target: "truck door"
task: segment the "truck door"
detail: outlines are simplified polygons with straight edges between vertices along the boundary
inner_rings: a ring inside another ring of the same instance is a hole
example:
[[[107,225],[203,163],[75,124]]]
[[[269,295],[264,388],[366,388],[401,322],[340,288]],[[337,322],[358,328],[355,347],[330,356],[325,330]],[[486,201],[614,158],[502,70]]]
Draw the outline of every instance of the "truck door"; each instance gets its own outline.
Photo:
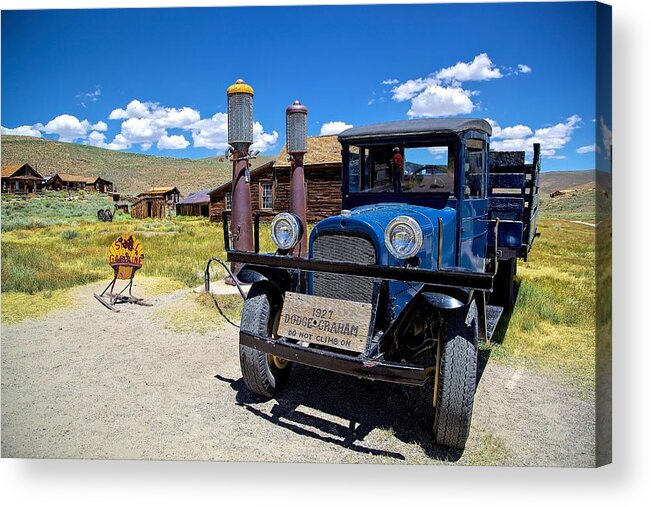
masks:
[[[480,272],[485,271],[488,231],[487,165],[488,161],[488,143],[485,135],[469,131],[464,137],[461,147],[461,151],[460,204],[460,210],[458,262],[460,267]]]

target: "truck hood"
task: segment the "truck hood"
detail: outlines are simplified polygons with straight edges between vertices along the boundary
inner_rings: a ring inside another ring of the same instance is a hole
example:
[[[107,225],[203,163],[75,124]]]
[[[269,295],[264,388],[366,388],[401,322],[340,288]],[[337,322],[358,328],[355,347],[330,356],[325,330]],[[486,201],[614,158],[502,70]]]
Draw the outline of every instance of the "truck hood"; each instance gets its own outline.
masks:
[[[420,226],[423,232],[423,246],[417,256],[423,268],[431,268],[434,264],[438,254],[438,219],[442,218],[444,238],[454,238],[456,234],[455,227],[456,210],[450,207],[440,209],[397,203],[381,203],[342,211],[339,215],[328,218],[320,222],[313,228],[310,238],[310,255],[312,251],[312,243],[317,236],[323,234],[364,234],[374,242],[376,248],[378,264],[387,265],[395,265],[399,262],[390,255],[384,243],[384,232],[390,221],[399,216],[407,216],[415,220]],[[453,252],[445,248],[443,254],[444,264],[453,263]],[[446,240],[447,245],[455,244],[455,241]]]

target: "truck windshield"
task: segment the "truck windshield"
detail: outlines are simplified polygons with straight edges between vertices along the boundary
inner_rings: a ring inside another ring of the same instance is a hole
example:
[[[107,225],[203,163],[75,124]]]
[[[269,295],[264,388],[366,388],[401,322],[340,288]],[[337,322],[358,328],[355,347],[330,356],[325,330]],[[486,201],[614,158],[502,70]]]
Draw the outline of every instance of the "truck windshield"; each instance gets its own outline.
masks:
[[[451,194],[454,190],[455,159],[452,145],[420,146],[416,147],[385,145],[365,148],[354,146],[349,146],[349,163],[348,168],[349,182],[349,191],[353,193],[385,192],[422,193],[440,193]]]

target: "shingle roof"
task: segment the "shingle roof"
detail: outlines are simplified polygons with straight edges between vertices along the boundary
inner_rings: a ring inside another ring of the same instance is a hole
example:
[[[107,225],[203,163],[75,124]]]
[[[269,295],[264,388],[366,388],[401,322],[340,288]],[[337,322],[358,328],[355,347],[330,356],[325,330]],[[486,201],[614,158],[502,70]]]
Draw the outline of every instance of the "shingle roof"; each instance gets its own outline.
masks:
[[[12,176],[18,169],[22,168],[25,164],[15,164],[11,165],[3,166],[2,169],[1,177],[5,178],[8,177]]]
[[[31,166],[27,163],[23,163],[21,164],[13,164],[2,167],[1,178],[7,178],[12,177],[17,171],[26,166],[28,167],[31,172],[35,173],[35,176],[29,174],[25,176],[16,177],[25,180],[40,180],[44,178]]]
[[[56,173],[63,182],[79,182],[89,184],[94,184],[99,177],[94,176],[88,177],[89,176],[76,175],[65,173]]]
[[[191,193],[178,204],[204,204],[210,202],[210,196],[208,190]]]
[[[334,164],[341,163],[341,146],[336,136],[315,136],[307,138],[307,152],[304,158],[304,166],[320,164]],[[274,167],[288,167],[291,165],[287,158],[287,153],[286,146],[284,146],[274,162]]]
[[[146,195],[151,195],[166,194],[175,191],[175,192],[179,192],[177,188],[173,186],[168,186],[164,187],[152,187],[146,191],[139,194],[138,193],[139,196]]]

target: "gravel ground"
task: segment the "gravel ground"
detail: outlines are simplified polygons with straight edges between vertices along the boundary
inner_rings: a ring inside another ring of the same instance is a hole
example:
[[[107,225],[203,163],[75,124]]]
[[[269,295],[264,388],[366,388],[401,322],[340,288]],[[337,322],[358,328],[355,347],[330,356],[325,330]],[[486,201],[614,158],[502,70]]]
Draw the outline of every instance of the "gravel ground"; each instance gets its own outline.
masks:
[[[429,428],[434,418],[429,408],[432,387],[417,389],[359,380],[295,365],[288,388],[275,400],[265,401],[246,391],[240,375],[236,329],[225,326],[208,334],[180,332],[160,320],[161,313],[180,304],[193,304],[188,290],[152,297],[153,307],[123,306],[120,314],[108,311],[92,298],[92,292],[103,289],[102,283],[74,290],[75,308],[51,313],[41,319],[2,326],[2,457],[267,461],[348,463],[490,464],[537,466],[592,466],[594,462],[594,395],[516,365],[497,363],[482,355],[483,370],[476,395],[472,429],[465,453],[447,452],[431,443]],[[146,282],[133,293],[144,293]]]

